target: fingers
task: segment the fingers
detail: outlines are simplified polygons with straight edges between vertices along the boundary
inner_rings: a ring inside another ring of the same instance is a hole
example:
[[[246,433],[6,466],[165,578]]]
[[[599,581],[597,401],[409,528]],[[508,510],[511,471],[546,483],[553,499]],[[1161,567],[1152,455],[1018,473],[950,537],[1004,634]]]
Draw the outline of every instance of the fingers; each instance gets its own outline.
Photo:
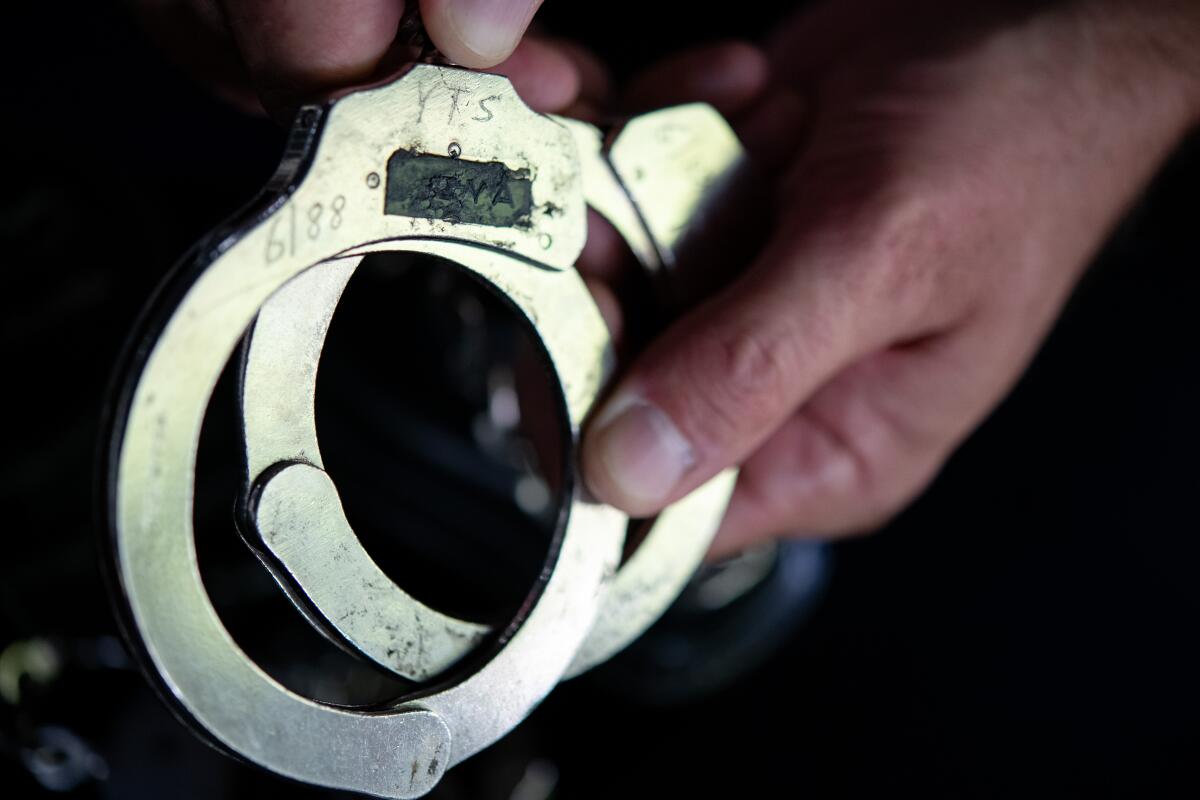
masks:
[[[160,0],[131,0],[131,4],[145,30],[158,42],[164,54],[184,70],[201,85],[205,85],[223,100],[248,113],[262,115],[261,101],[251,87],[246,68],[233,40],[225,19],[215,3],[210,0],[165,3]]]
[[[724,115],[736,114],[751,103],[765,88],[769,76],[766,58],[758,48],[741,42],[727,42],[694,49],[666,58],[639,75],[631,84],[625,96],[626,105],[633,110],[647,110],[675,104],[698,101],[708,102]]]
[[[530,37],[522,41],[507,59],[489,71],[507,76],[522,99],[533,109],[545,113],[560,113],[575,102],[581,92],[581,76],[574,60],[559,46],[540,39]]]
[[[868,355],[837,375],[743,464],[735,494],[709,556],[717,558],[779,535],[838,536],[876,529],[913,499],[935,475],[943,462],[1013,384],[1027,363],[1048,323],[1046,315],[1032,312],[1015,321],[992,318],[985,314],[968,316],[929,336]]]
[[[775,88],[768,91],[741,114],[735,125],[739,138],[759,169],[766,171],[780,168],[795,157],[806,139],[810,122],[808,103],[797,93],[785,88]]]
[[[547,40],[573,62],[580,76],[580,100],[601,108],[609,102],[613,90],[612,77],[608,69],[596,55],[578,43],[566,39],[555,38]]]
[[[421,9],[424,25],[432,41],[449,60],[466,67],[479,69],[493,67],[508,58],[520,41],[534,14],[541,4],[541,0],[421,0]]]
[[[596,279],[613,283],[617,282],[633,260],[632,253],[619,232],[597,212],[590,208],[587,212],[587,236],[584,247],[576,263],[576,267],[583,275]]]
[[[616,296],[606,283],[600,280],[584,276],[584,281],[608,329],[615,346],[619,346],[622,337],[624,319],[622,309]]]
[[[706,46],[664,60],[636,78],[627,95],[626,105],[635,108],[654,108],[688,102],[706,102],[727,113],[740,109],[747,112],[745,131],[739,123],[738,131],[750,152],[764,165],[775,163],[791,151],[790,146],[797,137],[777,134],[771,129],[800,130],[805,108],[796,95],[786,92],[763,93],[767,80],[765,56],[751,45],[733,42]],[[615,282],[635,262],[628,247],[611,225],[594,213],[589,212],[587,243],[576,265],[582,273]],[[566,52],[576,61],[581,77],[581,102],[568,112],[575,116],[579,105],[602,104],[611,93],[611,83],[602,67],[589,52],[565,43],[556,43],[567,47]]]
[[[599,124],[604,121],[606,113],[611,106],[613,89],[612,78],[607,67],[591,51],[576,43],[566,39],[554,38],[549,40],[556,48],[572,61],[580,79],[580,91],[576,102],[562,112],[566,116]]]
[[[335,89],[369,80],[392,48],[404,9],[404,0],[328,0],[319,4],[294,0],[224,0],[225,15],[237,46],[268,112],[285,122],[296,105]],[[539,103],[548,92],[553,107],[560,108],[555,98],[579,91],[565,86],[555,76],[539,80],[536,66],[545,64],[544,53],[514,53],[541,0],[422,0],[422,18],[431,40],[450,61],[474,68],[491,68],[511,57],[529,63],[530,69],[516,68]]]
[[[403,0],[328,0],[320,4],[291,0],[225,0],[224,9],[234,39],[268,112],[286,121],[293,106],[322,92],[362,81],[369,77],[392,45],[403,10]]]
[[[724,468],[746,458],[819,387],[854,358],[877,347],[872,315],[853,313],[862,293],[853,281],[840,276],[835,252],[828,248],[796,246],[790,232],[768,248],[756,266],[729,289],[676,324],[643,354],[591,422],[585,435],[583,458],[584,477],[596,497],[641,517],[660,510]]]
[[[868,531],[879,526],[917,493],[933,475],[951,444],[952,420],[962,420],[964,410],[947,407],[958,403],[955,385],[947,385],[935,356],[898,349],[873,354],[845,370],[823,388],[742,465],[735,493],[709,555],[718,559],[780,535],[828,537]]]
[[[854,51],[856,44],[866,39],[871,32],[893,29],[909,23],[911,4],[889,0],[863,0],[857,3],[848,3],[837,0],[822,0],[806,4],[788,20],[776,26],[766,41],[766,49],[772,68],[784,80],[796,83],[810,83],[832,67],[845,66],[848,60],[859,61],[869,54]]]

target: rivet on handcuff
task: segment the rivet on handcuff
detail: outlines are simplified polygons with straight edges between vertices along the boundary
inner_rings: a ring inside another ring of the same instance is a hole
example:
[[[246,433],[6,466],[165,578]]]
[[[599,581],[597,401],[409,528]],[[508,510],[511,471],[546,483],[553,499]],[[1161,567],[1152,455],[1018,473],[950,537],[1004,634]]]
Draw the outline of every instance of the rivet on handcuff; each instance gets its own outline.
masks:
[[[366,254],[404,251],[431,256],[475,274],[509,300],[535,331],[557,381],[569,450],[578,447],[580,429],[612,370],[608,330],[573,264],[584,244],[587,205],[612,222],[645,269],[669,274],[680,243],[703,222],[706,206],[741,166],[743,152],[728,125],[707,105],[684,105],[633,118],[607,139],[594,125],[534,113],[503,77],[421,62],[392,82],[300,110],[279,169],[257,204],[194,248],[144,314],[115,403],[106,485],[113,573],[128,634],[167,701],[214,744],[271,771],[309,783],[397,799],[428,793],[444,772],[514,728],[558,682],[598,664],[629,644],[660,616],[697,569],[728,502],[736,475],[725,471],[659,515],[632,555],[618,568],[628,518],[588,498],[568,458],[567,497],[544,573],[519,617],[501,632],[447,615],[419,602],[391,580],[364,550],[342,511],[337,486],[323,467],[313,410],[317,367],[329,323],[345,286]],[[193,482],[201,425],[221,369],[245,342],[240,392],[247,473],[240,510],[245,538],[312,626],[353,652],[385,669],[435,687],[376,707],[357,709],[317,702],[282,687],[244,654],[223,626],[202,584],[193,539]],[[481,647],[491,658],[463,660]]]

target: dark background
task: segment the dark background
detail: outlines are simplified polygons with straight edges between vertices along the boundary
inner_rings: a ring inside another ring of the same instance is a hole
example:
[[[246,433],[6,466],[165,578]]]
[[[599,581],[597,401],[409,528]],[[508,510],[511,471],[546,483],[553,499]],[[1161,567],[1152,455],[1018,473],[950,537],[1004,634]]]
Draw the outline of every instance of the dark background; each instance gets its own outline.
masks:
[[[1200,496],[1196,307],[1200,261],[1196,189],[1200,184],[1200,148],[1194,140],[1170,163],[1087,275],[1061,321],[1017,390],[959,452],[923,498],[878,536],[837,544],[832,579],[816,614],[763,666],[716,695],[683,706],[647,706],[600,677],[563,686],[523,726],[496,747],[447,776],[440,797],[504,797],[532,760],[558,774],[557,797],[774,795],[778,793],[857,797],[914,792],[926,796],[1196,796],[1200,658],[1194,643],[1200,600],[1195,502]],[[6,10],[3,175],[0,207],[3,277],[0,359],[7,408],[0,485],[4,546],[0,553],[0,646],[35,639],[52,643],[63,664],[54,678],[23,693],[21,708],[0,701],[0,793],[9,798],[45,794],[22,761],[48,727],[67,730],[106,763],[106,779],[83,782],[73,797],[247,797],[279,789],[301,798],[328,794],[286,783],[214,753],[178,726],[115,646],[115,628],[97,567],[92,473],[102,398],[124,336],[168,264],[266,182],[281,149],[283,133],[269,123],[243,117],[205,95],[155,50],[119,8],[102,3]],[[597,7],[586,15],[550,2],[543,18],[553,30],[580,36],[628,72],[666,48],[731,35],[756,36],[772,18],[692,13],[656,20],[642,8]]]

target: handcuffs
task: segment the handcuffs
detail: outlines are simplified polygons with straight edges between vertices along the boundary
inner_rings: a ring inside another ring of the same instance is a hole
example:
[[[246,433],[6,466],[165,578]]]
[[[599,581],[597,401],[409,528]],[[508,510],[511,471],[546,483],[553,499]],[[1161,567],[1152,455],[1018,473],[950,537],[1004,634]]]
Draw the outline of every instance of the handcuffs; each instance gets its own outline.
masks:
[[[609,137],[588,123],[539,115],[525,106],[505,77],[432,64],[415,64],[396,80],[300,110],[280,166],[258,202],[196,246],[150,303],[127,359],[113,407],[105,486],[114,591],[128,637],[148,674],[174,711],[215,746],[276,773],[308,783],[395,799],[422,796],[453,766],[500,738],[521,721],[558,682],[602,662],[634,640],[661,615],[700,564],[734,487],[735,472],[725,471],[659,515],[632,555],[620,563],[628,517],[588,497],[573,456],[565,461],[566,496],[543,573],[514,621],[498,631],[430,609],[392,581],[363,549],[343,512],[336,484],[323,467],[313,410],[316,374],[326,331],[343,289],[365,255],[382,252],[416,252],[472,273],[504,297],[535,331],[558,386],[564,434],[573,455],[583,425],[613,368],[607,327],[573,265],[583,246],[589,205],[612,223],[645,269],[669,275],[682,242],[703,225],[707,207],[742,167],[742,150],[733,132],[712,108],[694,103],[634,117]],[[193,483],[201,425],[218,376],[238,348],[244,346],[240,390],[247,470],[238,511],[243,536],[311,625],[346,649],[423,687],[412,695],[370,708],[335,706],[299,695],[281,685],[244,654],[222,624],[201,580],[193,537]]]

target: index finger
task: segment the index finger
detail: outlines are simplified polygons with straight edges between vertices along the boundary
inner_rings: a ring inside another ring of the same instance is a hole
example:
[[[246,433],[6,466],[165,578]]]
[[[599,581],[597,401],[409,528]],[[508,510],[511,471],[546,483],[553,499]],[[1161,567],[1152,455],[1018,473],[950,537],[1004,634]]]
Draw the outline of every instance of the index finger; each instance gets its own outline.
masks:
[[[267,110],[277,117],[285,117],[292,106],[326,91],[362,81],[371,76],[393,43],[405,5],[403,0],[327,0],[317,3],[300,0],[240,0],[223,4],[230,30]]]
[[[329,91],[370,79],[393,47],[405,9],[405,0],[328,0],[318,3],[301,0],[243,0],[223,4],[232,35],[268,111],[280,118],[289,116],[291,107]],[[420,6],[426,31],[434,45],[452,62],[475,69],[493,67],[512,55],[542,0],[421,0]]]

